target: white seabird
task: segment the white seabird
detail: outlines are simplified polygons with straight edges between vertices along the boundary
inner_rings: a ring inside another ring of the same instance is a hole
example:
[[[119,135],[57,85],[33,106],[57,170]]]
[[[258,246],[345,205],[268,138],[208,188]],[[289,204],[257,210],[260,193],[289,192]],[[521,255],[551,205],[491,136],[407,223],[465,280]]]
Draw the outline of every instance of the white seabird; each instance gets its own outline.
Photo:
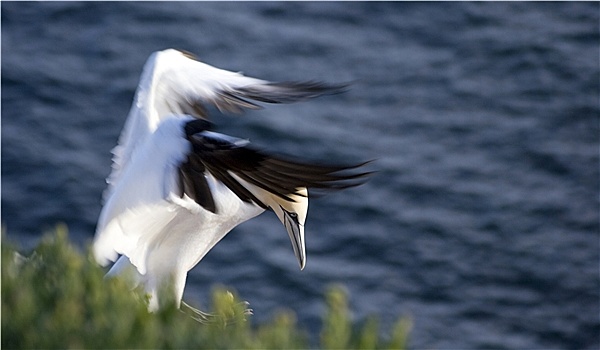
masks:
[[[150,296],[150,310],[159,308],[159,291],[167,285],[171,288],[178,306],[181,301],[188,272],[235,226],[258,215],[267,209],[273,210],[286,229],[302,270],[306,262],[304,228],[308,205],[308,188],[327,189],[340,189],[360,184],[367,173],[359,173],[353,170],[363,164],[349,167],[316,165],[275,156],[252,147],[248,141],[210,131],[206,106],[211,104],[221,111],[237,113],[245,109],[261,108],[251,100],[267,103],[288,103],[342,91],[345,86],[311,82],[274,83],[219,69],[200,62],[188,53],[171,49],[152,54],[145,65],[135,97],[117,146],[113,150],[113,164],[93,245],[94,258],[103,266],[116,261],[107,275],[115,275],[129,270],[134,272],[137,283],[141,283]]]

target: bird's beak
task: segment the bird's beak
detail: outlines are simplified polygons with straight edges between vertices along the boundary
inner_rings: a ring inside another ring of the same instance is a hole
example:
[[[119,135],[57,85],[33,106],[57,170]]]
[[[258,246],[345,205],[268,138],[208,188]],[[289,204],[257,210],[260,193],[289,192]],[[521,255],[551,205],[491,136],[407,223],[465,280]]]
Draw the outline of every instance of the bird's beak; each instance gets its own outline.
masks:
[[[284,216],[283,222],[286,229],[290,238],[294,252],[298,260],[301,270],[305,267],[306,259],[305,249],[304,232],[304,226],[299,223],[298,217],[296,213],[290,212],[283,210]]]

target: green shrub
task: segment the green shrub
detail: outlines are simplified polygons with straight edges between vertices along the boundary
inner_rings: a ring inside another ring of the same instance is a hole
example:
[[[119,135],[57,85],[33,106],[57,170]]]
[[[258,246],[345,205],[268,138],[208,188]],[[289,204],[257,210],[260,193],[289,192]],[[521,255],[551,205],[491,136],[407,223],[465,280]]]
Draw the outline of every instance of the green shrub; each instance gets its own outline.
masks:
[[[197,348],[224,349],[305,348],[310,347],[308,334],[297,326],[295,313],[288,311],[279,312],[269,323],[254,326],[244,303],[223,287],[214,288],[210,315],[202,324],[173,306],[168,306],[156,313],[147,312],[147,298],[139,291],[132,293],[124,281],[120,279],[103,280],[104,270],[95,264],[89,253],[85,257],[68,242],[66,228],[59,226],[54,234],[46,235],[30,257],[26,258],[18,254],[4,239],[2,244],[1,289],[2,294],[1,343],[3,349],[46,348]],[[379,337],[377,319],[371,318],[361,327],[353,325],[350,320],[346,294],[341,287],[333,287],[326,293],[327,307],[320,336],[321,348],[404,348],[410,324],[405,318],[400,320],[387,341]]]

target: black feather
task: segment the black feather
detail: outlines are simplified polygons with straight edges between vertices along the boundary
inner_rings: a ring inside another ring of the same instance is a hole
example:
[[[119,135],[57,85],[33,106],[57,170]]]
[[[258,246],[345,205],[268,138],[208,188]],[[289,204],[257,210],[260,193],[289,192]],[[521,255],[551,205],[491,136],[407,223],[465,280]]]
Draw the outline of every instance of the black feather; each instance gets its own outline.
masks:
[[[187,162],[180,166],[180,181],[183,185],[183,192],[207,210],[216,211],[215,204],[205,177],[205,172],[208,172],[225,185],[244,202],[252,202],[266,209],[266,205],[239,182],[232,174],[287,201],[293,201],[292,195],[304,195],[299,191],[304,188],[324,190],[339,190],[362,184],[371,173],[356,171],[369,162],[349,166],[343,165],[321,165],[270,154],[247,145],[242,145],[222,139],[218,139],[202,133],[210,127],[210,123],[203,120],[195,120],[187,123],[185,129],[188,141],[192,144],[192,152],[189,156]]]

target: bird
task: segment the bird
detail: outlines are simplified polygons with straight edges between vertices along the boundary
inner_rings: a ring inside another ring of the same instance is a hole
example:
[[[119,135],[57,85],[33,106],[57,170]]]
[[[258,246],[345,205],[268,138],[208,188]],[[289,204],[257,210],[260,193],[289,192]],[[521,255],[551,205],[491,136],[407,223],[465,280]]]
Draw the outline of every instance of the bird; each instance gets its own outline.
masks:
[[[234,227],[266,211],[272,211],[281,222],[288,234],[301,270],[306,264],[304,227],[308,208],[308,191],[340,190],[362,184],[371,173],[362,170],[366,162],[350,165],[318,164],[266,151],[251,144],[249,140],[218,133],[210,119],[210,108],[226,114],[239,114],[246,110],[261,109],[263,104],[290,103],[345,91],[348,84],[329,84],[316,80],[275,82],[249,77],[242,73],[225,70],[201,62],[195,55],[183,50],[168,49],[152,53],[145,64],[124,127],[112,152],[112,169],[109,175],[92,247],[94,258],[102,266],[112,265],[106,276],[131,275],[135,285],[142,285],[149,298],[148,309],[154,312],[164,305],[162,290],[180,307],[188,273]]]

